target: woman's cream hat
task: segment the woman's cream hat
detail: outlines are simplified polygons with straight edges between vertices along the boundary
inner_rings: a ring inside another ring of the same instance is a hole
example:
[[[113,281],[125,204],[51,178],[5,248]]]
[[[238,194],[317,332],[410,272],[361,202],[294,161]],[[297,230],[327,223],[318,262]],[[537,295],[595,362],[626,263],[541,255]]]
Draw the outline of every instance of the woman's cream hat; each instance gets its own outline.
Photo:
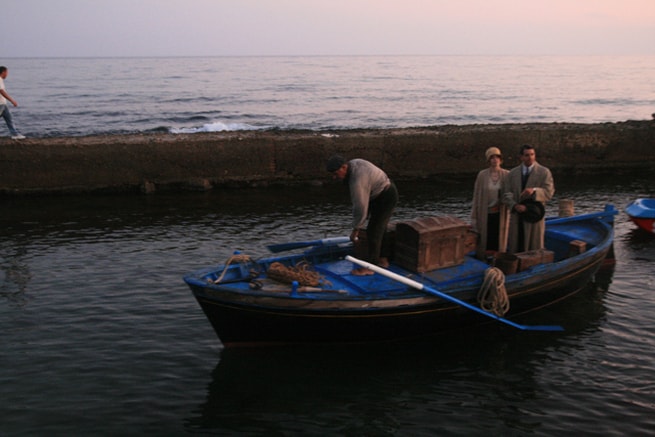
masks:
[[[486,150],[485,155],[487,161],[493,156],[498,156],[502,158],[502,154],[499,148],[495,147],[491,147]]]

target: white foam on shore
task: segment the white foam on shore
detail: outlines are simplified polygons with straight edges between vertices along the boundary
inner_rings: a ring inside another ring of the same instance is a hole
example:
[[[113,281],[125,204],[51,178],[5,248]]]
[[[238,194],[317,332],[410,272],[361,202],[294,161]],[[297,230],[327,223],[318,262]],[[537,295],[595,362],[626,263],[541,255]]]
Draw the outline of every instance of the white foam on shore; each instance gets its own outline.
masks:
[[[266,127],[258,127],[242,123],[232,123],[215,122],[206,124],[199,127],[177,128],[170,128],[170,132],[174,134],[185,134],[194,133],[213,132],[232,131],[255,130],[260,130],[268,128]]]

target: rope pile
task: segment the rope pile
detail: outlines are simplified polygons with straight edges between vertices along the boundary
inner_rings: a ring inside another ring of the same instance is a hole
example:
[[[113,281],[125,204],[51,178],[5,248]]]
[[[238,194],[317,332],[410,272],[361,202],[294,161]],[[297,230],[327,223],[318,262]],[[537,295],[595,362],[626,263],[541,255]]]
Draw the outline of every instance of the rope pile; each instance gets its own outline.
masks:
[[[213,282],[216,284],[220,283],[225,275],[231,263],[239,263],[243,264],[247,266],[257,265],[255,261],[248,255],[237,254],[230,257],[225,264],[222,272],[220,276]],[[260,273],[251,269],[250,273],[251,277],[255,277]]]
[[[323,280],[323,278],[318,272],[310,270],[309,264],[302,262],[295,266],[286,266],[279,262],[274,262],[269,267],[267,273],[268,277],[279,282],[290,284],[295,281],[300,285],[305,286],[319,286]]]
[[[482,309],[502,317],[509,311],[510,305],[505,286],[505,275],[501,270],[495,267],[490,267],[485,272],[485,279],[478,293],[477,299]]]

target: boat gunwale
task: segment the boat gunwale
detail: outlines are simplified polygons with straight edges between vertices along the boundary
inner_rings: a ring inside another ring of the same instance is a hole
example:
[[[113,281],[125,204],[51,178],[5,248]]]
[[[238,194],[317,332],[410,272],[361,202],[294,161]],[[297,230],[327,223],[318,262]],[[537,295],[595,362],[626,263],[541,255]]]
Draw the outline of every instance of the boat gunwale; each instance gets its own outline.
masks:
[[[429,295],[421,291],[399,286],[394,295],[388,290],[381,292],[372,291],[364,294],[353,293],[343,294],[321,291],[305,293],[297,293],[280,291],[270,292],[232,287],[227,284],[214,284],[204,283],[192,273],[185,277],[185,281],[190,285],[196,298],[203,296],[208,299],[243,307],[277,308],[281,311],[343,311],[351,309],[355,311],[363,311],[365,305],[371,311],[392,308],[396,309],[400,306],[431,306],[445,301],[437,296]],[[601,243],[578,255],[551,263],[539,264],[521,272],[506,276],[505,283],[510,299],[541,292],[538,284],[543,283],[543,276],[548,276],[548,284],[563,282],[579,273],[580,265],[584,265],[584,270],[591,268],[599,268],[608,252],[613,239],[613,228],[608,224],[599,220],[606,233]],[[470,300],[475,298],[473,290],[480,287],[483,277],[479,275],[472,275],[470,280],[461,280],[456,282],[456,287],[443,287],[443,283],[437,282],[420,274],[412,274],[408,277],[425,282],[463,300]],[[197,272],[211,273],[215,270],[205,269]]]
[[[625,207],[625,211],[627,215],[631,218],[650,220],[655,219],[655,198],[640,198],[633,201]]]

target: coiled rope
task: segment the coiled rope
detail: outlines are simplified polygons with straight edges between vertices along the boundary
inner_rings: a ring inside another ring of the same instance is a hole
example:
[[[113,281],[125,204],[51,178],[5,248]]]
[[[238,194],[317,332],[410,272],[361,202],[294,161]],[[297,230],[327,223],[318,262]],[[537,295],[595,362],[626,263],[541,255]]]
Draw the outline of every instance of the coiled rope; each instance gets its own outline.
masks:
[[[300,285],[307,286],[312,286],[316,287],[322,284],[325,285],[331,285],[329,281],[327,281],[317,272],[312,270],[309,264],[303,261],[295,266],[286,266],[279,262],[275,262],[270,265],[267,272],[268,277],[282,283],[287,283],[289,284],[295,281]]]
[[[234,263],[240,263],[246,265],[257,265],[255,261],[249,255],[241,254],[235,254],[228,259],[224,266],[223,270],[221,274],[214,282],[216,284],[220,283],[225,275],[227,271],[229,266]],[[250,274],[251,277],[255,277],[260,273],[251,269]]]
[[[490,267],[485,272],[485,279],[478,293],[477,299],[479,304],[482,309],[502,317],[509,311],[510,305],[505,286],[505,275],[501,270],[495,267]]]

